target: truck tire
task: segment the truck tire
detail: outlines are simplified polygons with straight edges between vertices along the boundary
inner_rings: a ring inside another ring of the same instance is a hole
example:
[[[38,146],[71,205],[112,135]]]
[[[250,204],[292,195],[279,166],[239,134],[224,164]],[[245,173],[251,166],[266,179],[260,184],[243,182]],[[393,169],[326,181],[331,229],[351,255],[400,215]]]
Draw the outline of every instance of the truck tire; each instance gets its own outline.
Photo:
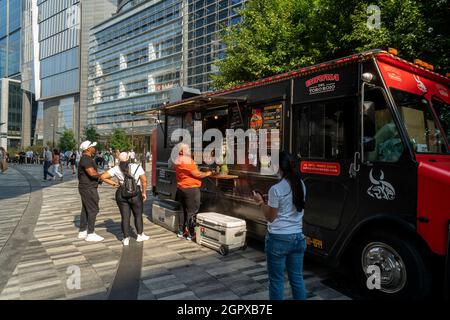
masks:
[[[410,237],[405,237],[384,231],[374,231],[367,234],[354,248],[351,260],[352,268],[358,277],[359,286],[364,296],[385,299],[422,299],[428,297],[431,292],[432,286],[432,275],[426,252]],[[377,284],[376,274],[379,270],[381,274],[380,280]]]

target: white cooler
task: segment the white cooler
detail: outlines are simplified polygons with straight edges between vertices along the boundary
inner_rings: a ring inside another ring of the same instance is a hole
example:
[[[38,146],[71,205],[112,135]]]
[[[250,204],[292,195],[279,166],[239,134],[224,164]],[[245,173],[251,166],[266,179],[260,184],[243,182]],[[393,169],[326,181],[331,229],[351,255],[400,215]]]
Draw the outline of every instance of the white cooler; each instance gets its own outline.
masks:
[[[246,243],[246,222],[244,220],[214,212],[207,212],[203,213],[198,213],[196,219],[196,239],[197,243],[218,251],[220,254],[225,255],[232,250],[237,250],[243,248],[245,249]]]
[[[179,227],[179,215],[182,211],[182,208],[179,202],[171,200],[155,200],[152,205],[152,221],[156,224],[160,225],[173,232],[177,232]]]

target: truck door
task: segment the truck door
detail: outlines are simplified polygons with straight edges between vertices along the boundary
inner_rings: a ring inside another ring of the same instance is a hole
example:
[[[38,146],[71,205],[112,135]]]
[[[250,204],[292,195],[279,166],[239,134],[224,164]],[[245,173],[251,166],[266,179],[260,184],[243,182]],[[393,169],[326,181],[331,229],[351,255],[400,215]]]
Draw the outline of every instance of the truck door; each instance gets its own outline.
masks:
[[[393,113],[388,103],[385,90],[378,87],[371,88],[367,87],[364,89],[363,118],[363,130],[362,157],[358,180],[360,195],[359,220],[375,215],[386,215],[390,218],[401,218],[409,220],[415,225],[417,178],[416,167],[401,137],[398,124],[394,118]]]
[[[351,168],[358,154],[357,150],[358,116],[358,101],[356,97],[351,98],[333,99],[294,106],[294,121],[296,130],[293,147],[300,158],[300,170],[307,188],[306,196],[307,200],[304,218],[304,231],[309,245],[308,250],[319,255],[327,255],[332,251],[346,226],[354,217],[358,209],[357,184],[357,176]]]

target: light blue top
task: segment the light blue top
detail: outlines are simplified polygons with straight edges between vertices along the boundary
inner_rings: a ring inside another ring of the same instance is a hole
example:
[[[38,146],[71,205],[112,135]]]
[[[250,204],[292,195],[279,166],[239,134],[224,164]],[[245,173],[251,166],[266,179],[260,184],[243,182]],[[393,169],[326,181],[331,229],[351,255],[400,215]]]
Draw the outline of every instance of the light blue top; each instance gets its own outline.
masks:
[[[268,231],[273,234],[287,234],[302,233],[302,223],[304,211],[298,212],[293,202],[293,193],[290,184],[286,179],[282,179],[281,181],[270,188],[268,194],[268,204],[270,207],[278,209],[278,214],[273,222],[268,222]],[[301,180],[305,197],[306,199],[306,187]]]

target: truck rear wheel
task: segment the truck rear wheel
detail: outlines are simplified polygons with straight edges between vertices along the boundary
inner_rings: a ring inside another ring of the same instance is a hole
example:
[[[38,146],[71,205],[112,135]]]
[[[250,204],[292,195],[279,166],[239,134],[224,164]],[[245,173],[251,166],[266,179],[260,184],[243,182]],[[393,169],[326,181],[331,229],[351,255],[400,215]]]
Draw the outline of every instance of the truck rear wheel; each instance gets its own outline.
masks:
[[[358,276],[361,288],[364,294],[378,298],[391,299],[420,299],[429,295],[432,287],[432,283],[430,267],[426,261],[424,252],[419,247],[413,239],[399,236],[382,231],[369,233],[355,248],[352,259],[352,264],[355,271]]]

